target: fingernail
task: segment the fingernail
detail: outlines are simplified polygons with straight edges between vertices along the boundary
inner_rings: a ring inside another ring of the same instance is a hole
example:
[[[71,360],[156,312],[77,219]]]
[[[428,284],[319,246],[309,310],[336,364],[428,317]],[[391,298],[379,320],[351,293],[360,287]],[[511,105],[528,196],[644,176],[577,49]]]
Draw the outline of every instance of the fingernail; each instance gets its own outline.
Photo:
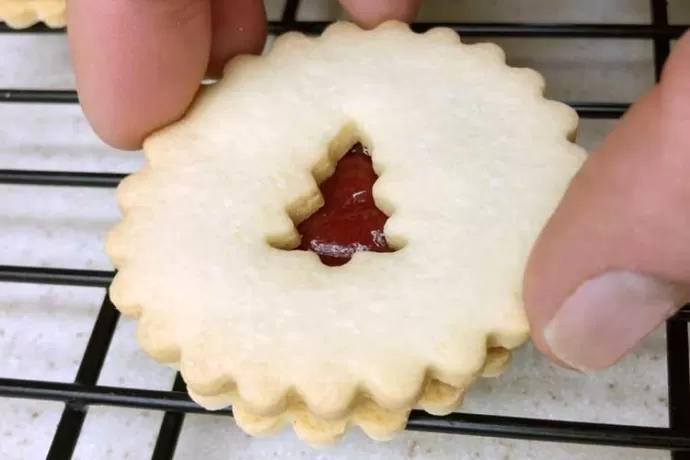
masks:
[[[555,356],[569,366],[584,372],[596,371],[610,366],[619,360],[639,342],[679,308],[686,296],[684,291],[673,284],[631,271],[614,271],[584,282],[562,305],[560,309],[544,330],[544,338]]]

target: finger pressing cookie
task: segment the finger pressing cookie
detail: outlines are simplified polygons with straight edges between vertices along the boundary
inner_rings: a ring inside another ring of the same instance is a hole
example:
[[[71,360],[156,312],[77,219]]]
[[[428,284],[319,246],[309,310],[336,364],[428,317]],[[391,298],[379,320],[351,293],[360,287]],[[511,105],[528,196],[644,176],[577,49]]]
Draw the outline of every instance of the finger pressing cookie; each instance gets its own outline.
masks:
[[[237,55],[246,53],[257,54],[261,52],[265,44],[267,27],[265,10],[263,0],[212,0],[212,25],[213,29],[211,51],[208,74],[210,76],[217,77],[221,75],[223,67],[228,60]]]
[[[634,105],[600,147],[593,152],[573,181],[560,205],[542,233],[532,254],[526,277],[525,296],[535,341],[539,348],[558,361],[584,371],[598,370],[613,365],[690,298],[690,246],[687,233],[690,226],[690,184],[687,179],[690,172],[690,87],[687,76],[690,72],[690,35],[686,35],[677,45],[660,83]]]
[[[413,20],[418,11],[421,0],[341,0],[342,7],[353,17],[353,20],[362,26],[367,28],[374,27],[385,21],[394,19],[408,22]]]
[[[68,7],[68,33],[76,74],[77,88],[82,106],[95,131],[104,141],[118,148],[138,149],[144,137],[152,131],[179,118],[191,102],[205,73],[208,64],[211,46],[211,24],[209,0],[138,1],[134,0],[70,0]]]

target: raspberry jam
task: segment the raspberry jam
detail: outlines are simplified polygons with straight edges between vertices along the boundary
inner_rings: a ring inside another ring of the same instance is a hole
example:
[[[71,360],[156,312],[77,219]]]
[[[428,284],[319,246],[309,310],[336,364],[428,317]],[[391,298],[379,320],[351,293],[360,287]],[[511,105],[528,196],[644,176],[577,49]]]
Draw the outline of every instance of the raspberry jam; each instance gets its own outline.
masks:
[[[347,263],[356,251],[392,252],[385,239],[383,229],[387,216],[375,206],[371,188],[378,177],[373,169],[371,157],[361,144],[357,144],[338,162],[334,173],[321,184],[320,188],[326,204],[297,227],[302,239],[299,250],[310,250],[318,254],[323,264],[330,266],[338,266]]]

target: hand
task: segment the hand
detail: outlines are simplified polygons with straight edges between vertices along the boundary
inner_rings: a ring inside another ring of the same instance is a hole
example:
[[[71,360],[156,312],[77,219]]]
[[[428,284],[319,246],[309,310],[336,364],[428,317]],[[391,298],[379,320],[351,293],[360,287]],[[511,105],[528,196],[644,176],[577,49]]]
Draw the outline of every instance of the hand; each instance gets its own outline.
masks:
[[[569,188],[559,207],[544,230],[532,253],[525,280],[525,299],[536,345],[551,358],[582,371],[592,371],[610,366],[629,351],[688,300],[690,291],[690,31],[677,43],[659,84],[637,102],[598,149],[593,152]]]
[[[166,125],[181,117],[192,100],[204,75],[219,74],[225,62],[238,53],[260,53],[266,40],[266,21],[263,0],[69,0],[68,5],[68,35],[76,72],[77,88],[83,109],[95,132],[107,143],[120,149],[138,149],[146,135],[158,128]],[[361,26],[372,27],[387,19],[412,20],[420,0],[341,0],[342,5]]]

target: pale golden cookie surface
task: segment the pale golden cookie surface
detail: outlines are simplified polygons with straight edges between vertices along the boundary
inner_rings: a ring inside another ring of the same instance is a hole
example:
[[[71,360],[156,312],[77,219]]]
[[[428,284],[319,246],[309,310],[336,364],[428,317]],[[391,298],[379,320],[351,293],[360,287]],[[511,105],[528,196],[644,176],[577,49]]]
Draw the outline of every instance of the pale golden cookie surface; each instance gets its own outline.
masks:
[[[578,118],[567,106],[542,98],[543,79],[532,70],[508,68],[500,48],[490,44],[464,45],[452,31],[439,29],[416,35],[403,24],[391,22],[369,32],[344,22],[332,26],[318,39],[290,33],[278,39],[267,57],[240,57],[230,62],[223,80],[202,92],[184,119],[150,136],[144,144],[148,165],[122,182],[117,197],[125,218],[108,236],[107,251],[119,271],[109,293],[122,313],[139,316],[138,341],[151,356],[163,362],[178,363],[193,398],[209,408],[231,395],[247,414],[270,418],[287,413],[289,395],[295,395],[311,417],[328,420],[348,416],[353,401],[364,393],[377,408],[396,414],[416,406],[428,380],[464,390],[483,372],[488,348],[516,349],[528,338],[529,330],[522,303],[522,273],[532,245],[585,156],[572,142]],[[341,156],[358,140],[370,149],[378,178],[373,191],[377,206],[390,216],[384,231],[394,254],[358,253],[343,267],[325,267],[312,252],[287,251],[300,241],[295,226],[324,203],[317,187]]]

